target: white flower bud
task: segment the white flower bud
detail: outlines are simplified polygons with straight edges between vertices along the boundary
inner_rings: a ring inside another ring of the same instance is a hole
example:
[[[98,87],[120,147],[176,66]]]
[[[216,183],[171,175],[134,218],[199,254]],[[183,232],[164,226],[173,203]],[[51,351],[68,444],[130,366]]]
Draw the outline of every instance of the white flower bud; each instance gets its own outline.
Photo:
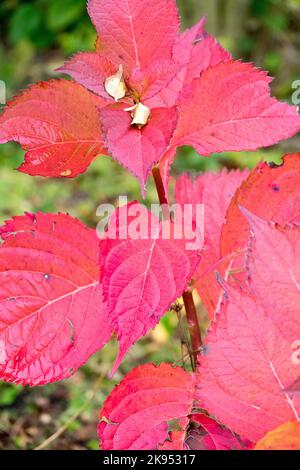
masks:
[[[111,76],[106,79],[105,84],[105,89],[107,93],[117,101],[122,98],[126,95],[127,89],[124,79],[123,74],[123,67],[121,64],[116,74]]]

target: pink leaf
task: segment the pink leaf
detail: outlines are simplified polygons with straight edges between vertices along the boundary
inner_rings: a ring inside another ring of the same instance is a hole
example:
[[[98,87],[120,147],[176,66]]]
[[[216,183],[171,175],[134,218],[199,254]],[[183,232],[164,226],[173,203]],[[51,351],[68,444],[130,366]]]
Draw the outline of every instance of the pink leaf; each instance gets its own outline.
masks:
[[[150,70],[153,68],[154,73],[159,76],[159,79],[153,80],[153,85],[147,91],[145,98],[147,104],[151,107],[169,107],[174,105],[177,101],[179,93],[182,89],[186,74],[187,67],[191,57],[194,44],[205,38],[205,31],[204,27],[206,19],[203,17],[193,28],[189,29],[178,35],[173,48],[172,59],[167,61],[158,68],[158,64],[149,65]]]
[[[125,112],[121,105],[112,105],[111,107],[107,107],[100,110],[101,125],[104,132],[106,145],[109,152],[116,160],[131,171],[138,179],[141,185],[142,192],[145,193],[145,185],[149,174],[155,162],[157,163],[167,148],[172,137],[177,120],[177,113],[176,108],[164,109],[156,109],[151,111],[151,118],[147,125],[141,129],[131,125],[132,118],[128,112]]]
[[[214,67],[220,63],[229,62],[232,58],[231,54],[219,45],[215,38],[208,36],[202,40],[203,41],[198,42],[191,47],[191,52],[189,60],[187,65],[184,86],[187,86],[191,84],[194,78],[199,78],[202,72],[210,67]]]
[[[123,65],[127,71],[135,68],[143,69],[156,59],[171,58],[172,50],[179,28],[179,20],[175,0],[89,0],[88,9],[89,13],[99,35],[97,50],[111,59],[116,66]]]
[[[220,242],[220,247],[221,257],[232,261],[232,272],[229,280],[231,285],[233,283],[243,286],[243,289],[247,289],[247,275],[245,271],[245,259],[250,231],[250,223],[240,210],[241,206],[263,219],[284,225],[288,223],[299,223],[300,205],[299,200],[300,168],[300,154],[291,154],[283,157],[283,164],[279,166],[264,164],[260,164],[258,167],[251,171],[248,177],[242,184],[232,199],[226,215],[226,222],[223,227]],[[262,195],[264,195],[263,200],[262,204]]]
[[[252,298],[225,286],[226,291],[225,298],[219,317],[207,335],[205,344],[206,356],[201,356],[200,365],[201,376],[198,385],[197,397],[200,406],[205,409],[233,431],[255,442],[271,429],[289,420],[299,420],[300,410],[300,398],[292,399],[284,389],[300,375],[300,364],[294,365],[291,359],[291,345],[290,341],[282,337],[281,332],[273,322],[270,306],[263,307]]]
[[[10,382],[33,385],[40,385],[69,377],[109,340],[111,330],[102,301],[101,289],[98,282],[99,272],[97,261],[97,238],[95,232],[71,217],[63,214],[47,214],[38,213],[13,218],[2,227],[1,234],[4,241],[0,249],[0,312],[0,341],[4,344],[5,358],[0,364],[0,379]]]
[[[200,77],[201,73],[208,68],[216,65],[221,62],[225,62],[231,60],[231,54],[221,47],[213,37],[209,36],[199,42],[189,44],[186,48],[185,54],[178,57],[174,54],[173,63],[166,64],[161,74],[163,78],[154,82],[153,86],[148,89],[144,99],[146,104],[150,107],[170,107],[177,103],[179,93],[186,87],[192,83],[193,79]],[[183,63],[183,57],[187,58]]]
[[[268,146],[290,137],[300,130],[300,117],[297,112],[297,108],[278,101],[270,96],[269,84],[271,80],[266,73],[254,68],[251,64],[233,61],[221,63],[203,72],[199,79],[195,79],[190,86],[185,89],[181,98],[179,123],[173,141],[173,145],[192,145],[203,157],[215,152],[249,150]]]
[[[191,53],[193,46],[204,40],[207,35],[205,29],[206,17],[202,17],[192,28],[187,29],[178,36],[174,46],[173,53],[173,57],[175,62],[182,63],[183,65],[187,64],[190,60]]]
[[[193,410],[197,405],[195,398],[195,383],[198,375],[186,373],[182,368],[174,368],[169,364],[161,364],[158,368],[150,364],[146,364],[131,371],[112,392],[106,401],[101,412],[98,430],[102,450],[190,450],[241,450],[251,447],[250,443],[242,440],[211,418],[203,414],[192,414]]]
[[[110,221],[106,239],[100,241],[100,262],[102,273],[102,280],[104,299],[107,303],[108,313],[119,341],[119,354],[114,367],[114,373],[130,347],[147,332],[149,328],[154,327],[170,306],[184,291],[199,261],[198,251],[188,249],[187,240],[183,238],[175,239],[175,227],[171,223],[170,232],[164,236],[168,221],[161,223],[156,216],[137,203],[120,208]],[[127,230],[122,237],[118,234],[114,240],[116,226]]]
[[[27,152],[24,163],[20,166],[19,171],[32,175],[59,177],[74,177],[84,172],[91,163],[99,154],[104,153],[104,147],[102,141],[97,107],[102,106],[102,100],[89,92],[80,85],[64,80],[55,80],[57,81],[43,82],[32,86],[9,103],[0,117],[0,144],[9,141],[17,141]]]
[[[180,368],[174,368],[166,363],[158,367],[148,364],[132,370],[113,391],[106,401],[100,415],[101,420],[98,429],[101,445],[104,450],[154,450],[164,443],[168,436],[170,422],[177,420],[179,425],[181,418],[186,417],[192,411],[194,389],[193,376]]]
[[[182,84],[184,72],[182,65],[174,62],[173,60],[160,60],[152,63],[144,72],[144,81],[140,80],[141,85],[140,88],[140,93],[142,101],[150,108],[169,108],[174,106],[177,102],[179,94],[182,88]],[[137,84],[133,82],[132,85],[133,89],[138,90]]]
[[[292,345],[294,341],[300,340],[300,316],[299,312],[300,296],[300,227],[289,227],[283,228],[268,223],[244,210],[243,210],[250,223],[252,236],[249,245],[249,253],[247,259],[247,268],[251,292],[257,301],[268,308],[269,315],[283,335],[290,340],[290,353],[292,356]]]
[[[64,73],[72,77],[75,81],[79,83],[89,90],[99,95],[109,102],[113,101],[105,90],[104,85],[106,79],[116,73],[116,67],[106,58],[96,53],[79,53],[73,57],[62,66],[56,70],[57,72]]]
[[[193,181],[186,175],[181,176],[176,183],[176,202],[180,204],[204,204],[204,245],[201,254],[201,261],[193,277],[198,292],[207,309],[210,316],[212,318],[222,296],[223,291],[216,278],[216,272],[221,273],[224,277],[229,265],[230,260],[221,260],[219,244],[222,226],[225,221],[225,217],[228,206],[236,190],[242,182],[248,176],[248,171],[230,171],[224,170],[219,173],[205,173]]]

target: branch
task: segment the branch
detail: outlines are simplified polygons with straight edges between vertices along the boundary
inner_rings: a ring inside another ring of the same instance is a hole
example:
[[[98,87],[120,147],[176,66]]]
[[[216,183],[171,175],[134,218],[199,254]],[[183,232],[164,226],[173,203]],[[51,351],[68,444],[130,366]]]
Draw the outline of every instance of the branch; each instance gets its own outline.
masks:
[[[188,327],[191,339],[192,347],[192,356],[191,358],[193,370],[195,371],[197,366],[197,357],[200,352],[202,344],[201,333],[198,320],[197,313],[193,297],[192,292],[186,291],[183,296],[187,318]],[[168,206],[168,202],[160,172],[159,166],[155,166],[152,171],[153,176],[160,204],[164,207]],[[165,212],[163,209],[163,215]]]
[[[153,176],[156,187],[157,192],[160,204],[161,205],[168,205],[168,202],[163,183],[161,176],[160,170],[158,166],[155,166],[152,171]]]

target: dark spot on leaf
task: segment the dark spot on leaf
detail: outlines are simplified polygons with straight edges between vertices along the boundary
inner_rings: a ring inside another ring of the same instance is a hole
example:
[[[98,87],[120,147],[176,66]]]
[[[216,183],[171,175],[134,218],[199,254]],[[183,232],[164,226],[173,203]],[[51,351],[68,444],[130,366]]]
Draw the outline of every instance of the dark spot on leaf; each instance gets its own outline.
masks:
[[[273,162],[269,162],[268,165],[271,169],[275,168],[279,168],[279,167],[283,166],[284,163],[283,162],[279,164],[277,164]]]
[[[69,319],[68,320],[70,326],[71,332],[70,340],[73,345],[74,343],[75,334],[73,322]]]
[[[201,349],[202,354],[203,356],[207,356],[210,352],[210,347],[205,345],[203,345]]]
[[[272,185],[272,190],[275,192],[279,192],[280,191],[280,187],[277,185]]]

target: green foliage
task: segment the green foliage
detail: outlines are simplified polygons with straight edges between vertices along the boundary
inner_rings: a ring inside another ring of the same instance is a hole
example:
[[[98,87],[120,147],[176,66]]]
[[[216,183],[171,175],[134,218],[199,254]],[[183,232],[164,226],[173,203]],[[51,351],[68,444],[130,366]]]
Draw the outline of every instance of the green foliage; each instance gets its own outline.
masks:
[[[89,50],[93,48],[96,36],[86,11],[86,0],[29,0],[25,2],[21,0],[2,0],[0,8],[1,35],[0,52],[0,79],[5,80],[10,94],[28,83],[49,77],[57,65],[61,64],[62,60],[78,50]],[[208,14],[208,29],[237,57],[244,56],[245,59],[254,61],[264,68],[269,69],[272,75],[276,75],[275,90],[280,98],[287,98],[291,92],[290,86],[292,81],[299,76],[298,56],[300,48],[298,30],[300,18],[300,0],[212,0],[208,2],[196,0],[178,0],[185,27],[191,25],[203,14]]]
[[[74,0],[64,0],[62,9],[62,4],[61,0],[52,0],[49,4],[48,12],[47,17],[47,24],[49,28],[54,31],[63,31],[79,19],[83,15],[85,15],[85,2],[79,1],[74,2]]]
[[[18,396],[22,393],[23,387],[21,386],[12,386],[8,384],[4,383],[0,383],[0,408],[10,406],[14,404]]]
[[[31,41],[36,49],[42,49],[60,46],[60,40],[59,33],[64,33],[69,30],[72,34],[81,29],[83,23],[87,31],[91,32],[92,28],[89,22],[86,12],[86,4],[85,0],[54,0],[50,2],[46,0],[34,0],[27,2],[16,0],[4,0],[0,10],[0,14],[1,22],[4,21],[6,26],[5,37],[9,45],[14,46],[20,41]]]
[[[32,4],[24,4],[19,7],[12,16],[10,20],[9,41],[14,45],[24,38],[26,38],[36,42],[36,41],[40,42],[40,40],[43,36],[41,32],[43,21],[42,15],[40,11]]]

